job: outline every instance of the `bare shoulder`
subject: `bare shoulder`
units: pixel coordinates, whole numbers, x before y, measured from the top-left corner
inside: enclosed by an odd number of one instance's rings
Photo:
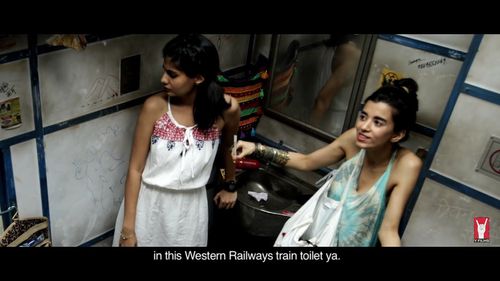
[[[348,159],[352,158],[355,154],[359,152],[359,147],[356,146],[356,130],[355,128],[351,128],[342,134],[335,140],[345,153],[347,159]]]
[[[410,172],[419,173],[420,170],[423,164],[422,160],[414,153],[410,150],[406,148],[400,148],[400,150],[397,157],[395,165],[399,171],[400,171],[404,173]]]
[[[227,94],[225,94],[224,97],[226,101],[226,102],[230,104],[230,106],[224,113],[225,120],[231,120],[237,118],[239,121],[240,111],[240,107],[238,102],[237,99]]]
[[[142,110],[146,113],[157,113],[166,111],[166,110],[168,106],[166,98],[163,93],[159,93],[149,97],[145,100]]]
[[[161,93],[160,94],[156,94],[147,98],[144,103],[141,112],[142,117],[147,119],[153,121],[153,122],[157,120],[167,111],[168,105],[165,95],[165,94]]]
[[[341,141],[346,142],[346,144],[355,144],[356,134],[356,128],[352,128],[350,129],[349,129],[340,135],[338,139],[343,140]]]

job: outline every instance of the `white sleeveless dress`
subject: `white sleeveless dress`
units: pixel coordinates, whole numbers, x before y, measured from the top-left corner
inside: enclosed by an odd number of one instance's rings
[[[168,105],[168,112],[155,122],[151,142],[150,149],[143,172],[136,213],[136,224],[135,228],[138,246],[206,246],[208,235],[208,205],[205,186],[208,181],[220,141],[221,132],[216,127],[203,131],[194,126],[188,127],[179,124],[173,117],[169,100]],[[120,232],[122,228],[124,212],[124,202],[122,202],[116,221],[113,246],[118,246]]]

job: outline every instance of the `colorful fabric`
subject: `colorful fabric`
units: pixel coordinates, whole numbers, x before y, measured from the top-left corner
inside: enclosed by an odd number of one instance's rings
[[[268,79],[267,68],[267,58],[260,56],[259,59],[255,65],[248,65],[224,72],[218,76],[218,82],[224,89],[226,94],[228,94],[236,98],[240,106],[240,116],[239,129],[238,133],[240,138],[244,138],[250,135],[255,135],[255,130],[259,120],[263,113],[262,106],[262,101],[264,97],[264,82]]]

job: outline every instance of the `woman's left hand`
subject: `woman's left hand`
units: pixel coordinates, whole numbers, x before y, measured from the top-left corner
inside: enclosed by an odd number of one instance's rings
[[[230,209],[234,207],[237,199],[237,191],[231,192],[225,190],[221,190],[215,195],[214,200],[214,201],[218,208],[225,209]]]

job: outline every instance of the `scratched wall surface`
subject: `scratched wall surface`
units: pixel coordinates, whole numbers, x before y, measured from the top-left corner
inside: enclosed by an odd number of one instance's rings
[[[162,49],[166,42],[176,35],[158,35],[131,35],[98,42],[91,44],[84,50],[79,52],[72,49],[66,49],[39,55],[39,69],[40,85],[43,108],[43,117],[44,127],[72,118],[133,99],[163,89],[160,79],[163,72],[162,67]],[[249,39],[249,35],[206,35],[218,49],[222,69],[232,68],[245,63]],[[120,94],[120,66],[121,58],[141,54],[140,86],[138,90],[124,94]]]
[[[404,46],[383,40],[378,40],[371,65],[364,93],[364,98],[371,94],[380,86],[381,78],[384,68],[400,73],[404,77],[410,77],[416,80],[419,85],[419,90],[417,93],[419,100],[419,111],[417,117],[417,122],[432,128],[436,128],[443,112],[461,66],[462,62],[460,61]]]
[[[51,227],[54,245],[59,246],[78,246],[114,228],[116,215],[123,196],[123,190],[138,110],[138,106],[48,134],[44,138]],[[176,35],[143,35],[124,36],[91,44],[84,50],[79,52],[72,49],[64,49],[39,55],[39,71],[42,105],[43,125],[48,126],[147,95],[163,89],[160,80],[162,73],[162,49],[165,43]],[[219,52],[222,70],[239,66],[245,64],[250,35],[215,34],[207,36],[215,45]],[[119,89],[120,62],[122,58],[131,56],[141,54],[140,85],[139,90],[121,95]],[[26,198],[17,198],[20,202]]]
[[[173,35],[130,35],[90,44],[85,50],[79,52],[70,48],[39,55],[39,72],[43,119],[44,127],[72,118],[76,117],[163,89],[160,80],[162,73],[162,57],[161,50],[166,41]],[[136,91],[120,95],[120,63],[122,58],[131,56],[141,54],[140,88]]]
[[[47,178],[53,240],[55,246],[77,246],[114,228],[115,218],[124,193],[124,185],[129,159],[135,125],[140,106],[136,106],[113,114],[56,132],[45,136],[46,152]]]
[[[497,209],[433,181],[428,178],[425,182],[406,229],[402,238],[403,246],[500,246],[500,213]],[[489,217],[490,225],[490,243],[474,243],[474,217]]]

